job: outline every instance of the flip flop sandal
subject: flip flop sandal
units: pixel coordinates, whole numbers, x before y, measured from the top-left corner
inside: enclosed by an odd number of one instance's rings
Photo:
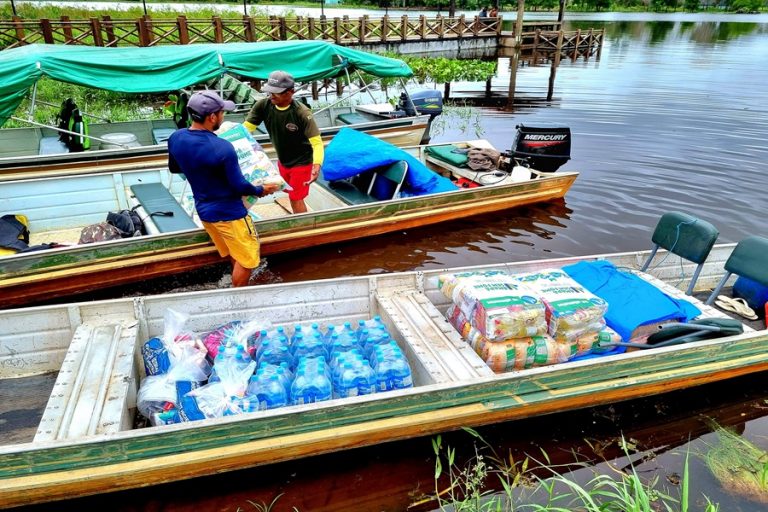
[[[737,307],[741,308],[741,315],[751,320],[755,320],[759,318],[756,313],[749,305],[745,298],[733,298],[734,301],[741,305]]]
[[[727,296],[719,295],[715,301],[715,305],[725,311],[735,313],[749,320],[755,320],[758,318],[754,311],[746,305],[746,301],[743,302]]]

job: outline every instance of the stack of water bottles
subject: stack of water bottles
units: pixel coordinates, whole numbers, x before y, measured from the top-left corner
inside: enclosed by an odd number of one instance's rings
[[[282,326],[266,329],[240,337],[242,343],[236,344],[232,341],[216,350],[212,372],[207,384],[191,391],[180,397],[178,408],[165,414],[166,423],[195,420],[277,408],[282,406],[303,404],[413,387],[410,364],[378,316],[373,319],[328,326],[322,331],[316,323],[309,326],[296,325],[289,330]]]

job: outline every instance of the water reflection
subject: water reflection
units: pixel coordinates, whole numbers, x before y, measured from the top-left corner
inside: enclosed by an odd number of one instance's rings
[[[694,503],[704,494],[729,512],[754,511],[761,508],[742,496],[732,495],[717,482],[706,467],[701,455],[717,440],[712,434],[713,422],[742,433],[758,446],[765,447],[768,430],[768,381],[758,375],[642,400],[484,427],[477,429],[487,445],[462,431],[443,434],[443,445],[456,448],[458,466],[475,456],[475,448],[488,457],[491,453],[521,461],[527,457],[543,462],[542,449],[552,465],[559,465],[562,472],[575,462],[596,464],[599,471],[609,473],[635,462],[642,479],[657,474],[672,496],[679,492],[678,484],[687,455],[690,475],[690,496]],[[365,448],[214,476],[207,478],[69,501],[55,506],[60,511],[93,509],[119,512],[146,511],[190,512],[255,510],[250,503],[269,503],[280,494],[274,512],[300,512],[419,511],[436,510],[436,504],[422,499],[434,493],[434,458],[430,438],[389,443],[385,448]],[[590,469],[575,470],[569,477],[583,484],[592,476]],[[621,441],[622,437],[637,448],[626,458]],[[50,510],[49,504],[26,509],[32,511]],[[501,491],[496,480],[490,479],[488,485]],[[540,469],[535,472],[544,478],[548,474]],[[422,500],[420,507],[409,506]]]

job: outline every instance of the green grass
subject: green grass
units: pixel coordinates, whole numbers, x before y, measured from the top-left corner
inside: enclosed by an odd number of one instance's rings
[[[433,448],[436,458],[434,478],[435,486],[434,495],[423,500],[421,504],[431,499],[436,501],[441,511],[472,512],[506,512],[523,511],[548,512],[690,512],[688,460],[686,456],[682,478],[675,497],[662,487],[658,476],[647,480],[641,477],[632,464],[623,470],[614,470],[609,474],[599,474],[597,468],[578,461],[563,467],[552,465],[544,452],[541,461],[528,457],[522,461],[515,461],[511,454],[501,457],[473,429],[464,429],[481,443],[480,450],[476,443],[474,455],[463,465],[457,465],[457,453],[450,447],[443,447],[440,435],[433,439]],[[594,474],[586,483],[578,483],[574,470],[591,470]],[[704,512],[717,512],[720,507],[704,496]],[[622,439],[621,445],[628,458],[630,445]]]
[[[722,427],[718,427],[714,430],[718,438],[718,443],[710,447],[704,456],[704,460],[714,476],[721,484],[723,488],[734,494],[748,498],[759,503],[768,504],[768,452],[762,450],[736,433]]]

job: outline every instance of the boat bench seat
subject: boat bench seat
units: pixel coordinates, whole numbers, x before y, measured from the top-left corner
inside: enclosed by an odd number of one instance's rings
[[[362,123],[371,122],[371,120],[365,116],[356,112],[351,113],[347,113],[341,114],[337,116],[337,120],[346,125],[349,125]]]
[[[166,143],[168,139],[176,130],[173,128],[156,128],[152,129],[153,144],[159,144]]]
[[[190,216],[181,206],[164,185],[160,183],[144,183],[130,186],[131,191],[138,202],[152,219],[158,230],[162,233],[178,231],[198,228]]]
[[[65,153],[69,153],[69,149],[63,142],[59,140],[58,136],[42,137],[39,144],[39,149],[38,154],[41,155],[56,154]]]
[[[84,323],[77,327],[65,356],[33,442],[80,438],[86,435],[108,435],[132,428],[138,382],[134,362],[134,352],[138,338],[138,325],[125,326],[118,323],[98,325]]]

